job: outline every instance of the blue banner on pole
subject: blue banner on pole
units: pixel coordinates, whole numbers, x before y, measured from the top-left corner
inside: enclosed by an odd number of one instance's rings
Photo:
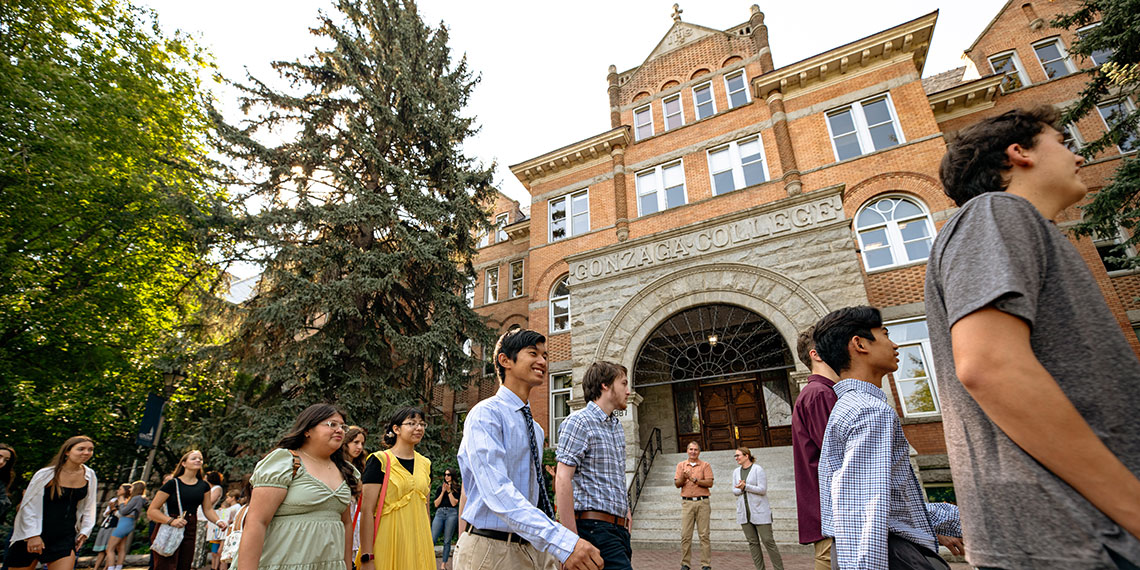
[[[160,396],[153,394],[149,394],[147,400],[144,415],[141,421],[136,441],[137,445],[144,447],[153,447],[162,415],[166,399]]]

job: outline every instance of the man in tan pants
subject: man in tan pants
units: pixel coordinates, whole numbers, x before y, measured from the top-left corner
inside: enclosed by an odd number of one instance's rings
[[[690,570],[692,534],[695,522],[701,543],[701,570],[710,570],[711,566],[710,519],[711,509],[709,501],[710,490],[714,482],[712,469],[710,464],[699,459],[700,445],[693,440],[687,447],[688,458],[677,464],[674,481],[676,487],[681,488],[682,508],[682,533],[681,537],[682,553],[681,570]]]

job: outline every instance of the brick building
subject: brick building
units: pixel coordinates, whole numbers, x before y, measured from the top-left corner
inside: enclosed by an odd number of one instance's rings
[[[1097,64],[1066,56],[1074,34],[1050,28],[1046,22],[1077,5],[1071,0],[1006,3],[963,55],[964,67],[923,78],[925,59],[939,14],[931,13],[780,68],[774,68],[763,12],[753,5],[746,22],[722,31],[684,22],[677,11],[672,27],[637,68],[608,72],[611,129],[512,166],[512,171],[532,195],[527,216],[517,202],[501,196],[493,208],[500,229],[479,252],[473,305],[498,329],[526,326],[549,336],[551,389],[531,397],[535,413],[553,442],[560,420],[582,403],[579,385],[585,366],[597,359],[617,361],[630,368],[635,393],[624,416],[631,469],[649,435],[659,429],[665,452],[676,452],[691,438],[710,450],[790,445],[790,408],[808,372],[794,357],[796,335],[831,310],[853,304],[879,305],[900,347],[900,370],[882,386],[896,406],[929,487],[950,483],[923,303],[925,260],[936,231],[956,211],[938,183],[937,168],[945,149],[944,134],[1014,107],[1073,102],[1087,79],[1077,72]],[[1132,331],[1140,319],[1140,277],[1101,262],[1111,239],[1076,241],[1138,354],[1140,345]],[[1116,105],[1134,106],[1133,101],[1109,101],[1094,115],[1069,128],[1074,144],[1100,136]],[[1107,152],[1088,163],[1082,173],[1091,188],[1102,187],[1127,148]],[[458,412],[495,388],[487,384],[453,408]],[[1074,208],[1059,221],[1071,224],[1081,214]]]

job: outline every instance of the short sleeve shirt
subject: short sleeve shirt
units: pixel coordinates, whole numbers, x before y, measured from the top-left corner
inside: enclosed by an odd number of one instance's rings
[[[675,472],[675,479],[681,478],[682,474],[687,472],[693,475],[697,479],[713,479],[713,472],[710,464],[704,461],[697,459],[695,466],[686,458],[677,465]],[[699,497],[706,497],[710,496],[710,488],[699,486],[689,478],[681,488],[681,496],[686,498]]]
[[[169,497],[166,503],[168,516],[176,517],[182,512],[196,513],[198,508],[202,505],[204,498],[210,487],[206,481],[200,479],[193,485],[188,485],[177,478],[173,478],[161,487],[160,490],[167,493]],[[181,496],[181,508],[179,507],[177,497]]]
[[[1007,568],[1110,568],[1105,546],[1140,564],[1140,541],[1121,529],[1090,503],[1011,441],[985,414],[956,377],[949,329],[960,319],[980,309],[991,306],[1025,321],[1031,327],[1030,342],[1033,352],[1100,439],[1135,474],[1140,474],[1140,422],[1135,419],[1140,405],[1140,364],[1085,262],[1067,236],[1023,197],[994,191],[972,199],[944,225],[933,245],[927,268],[925,301],[949,456],[971,565]]]

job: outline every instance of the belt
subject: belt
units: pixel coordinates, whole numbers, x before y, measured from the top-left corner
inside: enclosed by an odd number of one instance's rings
[[[516,534],[501,531],[480,529],[472,527],[468,530],[471,534],[485,537],[510,543],[514,543],[525,546],[531,544],[527,540]]]
[[[628,522],[626,518],[613,515],[605,512],[593,510],[575,511],[575,518],[581,520],[593,520],[611,523],[620,527],[625,527]]]
[[[708,496],[699,496],[697,497],[682,497],[681,496],[682,500],[690,501],[694,501],[705,500],[709,498]]]

